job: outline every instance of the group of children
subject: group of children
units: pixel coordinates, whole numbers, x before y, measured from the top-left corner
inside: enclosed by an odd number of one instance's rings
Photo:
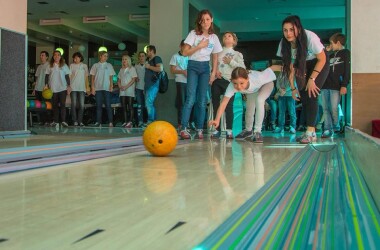
[[[317,120],[318,106],[318,97],[321,93],[324,112],[325,126],[321,138],[327,138],[333,136],[333,128],[339,126],[339,118],[337,113],[340,96],[346,94],[346,87],[349,81],[350,69],[349,51],[344,49],[345,37],[341,34],[335,34],[330,39],[330,47],[336,53],[329,63],[327,52],[320,39],[316,34],[303,28],[299,16],[289,16],[282,22],[283,35],[278,48],[277,55],[282,58],[282,66],[273,65],[262,72],[252,71],[247,71],[244,66],[243,56],[232,48],[237,44],[237,37],[231,32],[226,32],[223,37],[223,48],[213,30],[213,16],[208,10],[202,10],[196,20],[196,28],[190,32],[184,43],[183,56],[189,56],[187,75],[187,95],[183,111],[186,115],[182,116],[180,138],[185,139],[191,139],[190,133],[187,128],[190,111],[196,101],[196,108],[201,109],[197,122],[197,131],[195,138],[203,139],[203,126],[206,98],[207,84],[211,84],[214,118],[208,122],[209,126],[214,126],[217,130],[210,136],[215,138],[221,135],[219,128],[220,118],[226,109],[226,138],[233,138],[232,129],[232,99],[236,92],[247,94],[245,121],[245,128],[240,134],[236,135],[236,139],[244,139],[252,136],[253,142],[262,143],[263,139],[261,131],[265,110],[265,102],[272,92],[276,78],[274,71],[280,72],[277,82],[279,109],[279,120],[274,132],[279,133],[283,132],[285,124],[285,112],[287,107],[291,120],[289,133],[295,133],[296,123],[295,100],[301,101],[306,119],[306,132],[296,140],[302,143],[308,143],[316,141],[315,129]],[[220,101],[222,93],[225,97]],[[339,52],[340,57],[336,58]],[[210,61],[212,67],[210,71]]]
[[[315,130],[319,93],[322,97],[325,124],[322,138],[331,137],[339,125],[339,118],[337,113],[340,96],[346,94],[350,75],[349,68],[350,55],[348,50],[344,49],[345,37],[341,34],[335,34],[330,39],[330,44],[327,49],[334,51],[334,55],[328,64],[328,55],[318,36],[314,33],[304,29],[298,16],[289,16],[282,22],[283,35],[278,48],[277,55],[282,58],[282,66],[273,65],[261,72],[246,70],[242,53],[233,50],[239,40],[233,32],[226,32],[223,36],[223,47],[214,31],[212,13],[208,10],[202,10],[197,17],[195,27],[181,43],[179,52],[173,55],[170,61],[170,70],[175,76],[177,94],[176,103],[178,114],[179,136],[183,139],[190,139],[189,126],[190,117],[194,118],[196,130],[195,138],[202,139],[206,114],[207,94],[211,88],[213,118],[207,123],[214,128],[211,138],[219,138],[222,133],[219,126],[221,117],[225,110],[226,125],[223,132],[227,138],[245,139],[250,136],[255,143],[263,143],[261,130],[265,114],[265,102],[271,94],[276,80],[276,95],[279,107],[278,126],[274,129],[274,133],[283,133],[285,124],[285,112],[287,108],[290,118],[290,133],[295,133],[296,123],[295,100],[301,100],[306,116],[306,132],[298,140],[302,143],[314,142],[316,138]],[[59,51],[54,51],[52,59],[47,63],[48,53],[44,51],[40,55],[41,63],[36,72],[37,79],[34,94],[39,98],[44,88],[50,87],[53,92],[53,109],[54,119],[51,125],[55,126],[58,122],[60,113],[62,126],[67,126],[65,112],[66,95],[71,94],[72,118],[75,126],[83,126],[84,96],[86,92],[95,95],[97,112],[97,121],[94,126],[101,126],[103,104],[107,112],[109,127],[114,127],[110,100],[113,87],[112,77],[115,73],[112,65],[107,62],[108,56],[107,52],[99,52],[99,62],[94,64],[89,72],[87,66],[83,62],[83,56],[77,51],[73,56],[73,63],[68,67],[63,60]],[[137,103],[137,126],[143,127],[143,106],[147,108],[149,124],[156,119],[156,110],[154,104],[159,88],[159,81],[156,76],[163,70],[162,59],[156,55],[156,48],[149,44],[146,56],[143,51],[138,54],[139,62],[133,67],[130,56],[122,56],[122,67],[118,74],[118,86],[124,121],[122,126],[129,128],[133,125],[134,112],[133,103],[135,98]],[[245,129],[236,136],[232,134],[233,108],[233,99],[236,92],[246,94]],[[91,76],[91,90],[87,81],[89,73]],[[279,72],[276,77],[275,71]]]
[[[43,100],[42,91],[48,88],[52,90],[53,94],[52,100],[53,120],[49,125],[56,126],[60,124],[64,127],[68,126],[66,119],[66,97],[70,94],[71,102],[71,115],[74,126],[84,126],[83,120],[85,96],[91,94],[95,96],[96,104],[96,123],[92,126],[99,127],[102,123],[102,113],[104,105],[107,115],[109,127],[113,127],[113,115],[111,107],[111,97],[113,90],[113,76],[116,74],[112,65],[107,62],[108,58],[108,53],[104,51],[98,52],[99,61],[92,66],[90,72],[87,65],[83,63],[83,55],[79,52],[75,52],[72,57],[73,61],[68,67],[62,56],[60,51],[54,51],[50,62],[48,62],[49,54],[47,51],[41,51],[40,56],[41,63],[38,67],[35,74],[36,78],[35,86],[32,94],[39,100]],[[134,119],[134,111],[133,104],[136,97],[138,122],[136,125],[140,127],[144,127],[143,118],[143,109],[146,105],[148,112],[148,122],[155,120],[154,100],[158,91],[158,81],[147,81],[144,79],[152,79],[152,75],[162,70],[162,66],[159,66],[157,70],[154,65],[162,65],[161,59],[155,56],[155,47],[151,45],[148,49],[148,62],[146,62],[146,55],[143,51],[139,53],[139,62],[133,67],[131,59],[128,55],[122,55],[122,66],[118,74],[118,79],[117,84],[119,89],[119,93],[123,116],[123,123],[121,127],[132,128]],[[151,91],[154,86],[155,86],[157,91]],[[91,85],[88,80],[90,76]],[[154,57],[154,63],[151,62]]]

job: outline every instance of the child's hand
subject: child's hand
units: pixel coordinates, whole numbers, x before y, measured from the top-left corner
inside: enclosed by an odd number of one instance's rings
[[[219,126],[219,121],[214,120],[210,120],[208,123],[209,127],[215,126],[214,127],[214,128],[218,128]]]
[[[223,63],[228,64],[231,62],[232,58],[233,57],[225,56],[224,56],[222,60],[223,60]]]
[[[209,40],[204,38],[203,38],[198,45],[199,48],[206,48],[208,46],[209,42]]]
[[[300,96],[299,93],[298,89],[294,89],[293,91],[292,89],[292,98],[297,101],[300,101],[299,96]]]

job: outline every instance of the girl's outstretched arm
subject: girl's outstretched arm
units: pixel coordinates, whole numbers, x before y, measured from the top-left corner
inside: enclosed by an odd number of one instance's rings
[[[221,117],[224,112],[227,105],[230,99],[230,97],[228,97],[224,96],[217,111],[216,117],[214,117],[214,120],[210,120],[208,123],[208,124],[210,127],[213,126],[216,128],[220,127],[219,126],[220,121]]]

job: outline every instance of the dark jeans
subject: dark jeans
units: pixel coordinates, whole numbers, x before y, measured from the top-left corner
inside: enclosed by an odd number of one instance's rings
[[[103,104],[105,104],[105,106],[107,113],[108,118],[108,122],[111,123],[113,122],[113,115],[111,107],[111,94],[109,91],[103,90],[98,90],[100,91],[96,91],[95,96],[96,102],[97,118],[97,122],[101,124],[102,122],[102,112]]]
[[[66,122],[66,109],[65,104],[66,106],[66,100],[67,92],[65,89],[64,91],[53,93],[52,101],[53,117],[53,122],[58,122],[56,123],[62,122]],[[61,120],[59,120],[59,114],[61,118]]]
[[[35,90],[35,96],[36,100],[42,101],[46,101],[45,100],[42,95],[42,91],[39,91]]]
[[[133,122],[134,113],[133,102],[134,98],[129,96],[120,96],[121,106],[122,106],[124,122],[126,123],[131,122]],[[129,120],[128,117],[128,111],[129,113]]]
[[[135,95],[137,106],[137,117],[138,125],[139,125],[143,124],[143,112],[145,105],[145,103],[144,90],[139,89],[135,89]]]
[[[216,117],[216,114],[221,102],[221,96],[224,96],[224,94],[230,82],[224,79],[216,79],[213,83],[211,87],[212,102],[213,106],[213,110],[214,118]],[[225,111],[226,129],[232,129],[233,121],[234,116],[233,111],[234,96],[232,96],[229,101],[226,107]],[[220,125],[218,128],[219,132],[220,130]]]
[[[311,127],[315,127],[317,122],[318,108],[318,96],[316,97],[315,98],[312,94],[310,98],[308,94],[308,91],[305,90],[306,86],[306,83],[305,86],[301,89],[299,91],[301,97],[302,107],[305,112],[306,118],[306,126]],[[321,89],[328,75],[329,71],[329,64],[328,57],[326,54],[326,62],[320,73],[318,75],[315,81],[316,86]],[[317,59],[313,59],[306,62],[307,72],[306,76],[306,80],[307,82],[314,69],[315,64],[317,63]]]
[[[71,109],[72,121],[74,122],[78,122],[79,124],[83,122],[84,105],[85,93],[86,92],[80,91],[73,91],[70,93],[71,101]],[[78,107],[78,111],[77,113],[77,109]]]
[[[177,117],[178,125],[182,124],[181,123],[183,106],[185,101],[186,95],[186,83],[178,82],[176,82],[176,91],[177,89],[176,98],[176,105],[175,105],[177,109]]]

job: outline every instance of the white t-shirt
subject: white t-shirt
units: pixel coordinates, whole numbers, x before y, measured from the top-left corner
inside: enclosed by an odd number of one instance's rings
[[[65,76],[70,74],[70,70],[68,66],[65,64],[60,68],[58,64],[54,63],[53,67],[49,66],[46,70],[46,74],[49,74],[49,86],[53,93],[55,93],[67,90],[67,83],[65,77]]]
[[[210,57],[211,53],[218,53],[222,51],[222,47],[220,43],[219,39],[216,34],[211,34],[207,37],[202,34],[203,35],[196,35],[195,30],[192,30],[188,35],[184,42],[192,47],[196,47],[203,39],[208,39],[209,43],[207,47],[202,49],[198,50],[190,56],[189,55],[189,60],[200,61],[210,61]]]
[[[72,91],[81,91],[86,92],[86,77],[88,77],[88,69],[87,65],[82,63],[76,64],[77,63],[72,63],[70,66],[71,75],[70,80],[71,81],[70,84]]]
[[[218,55],[218,69],[221,73],[223,78],[226,80],[230,81],[232,71],[237,67],[241,67],[245,68],[245,66],[243,56],[241,53],[236,51],[232,48],[228,48],[224,47],[222,53],[221,51]],[[224,57],[226,56],[232,59],[229,64],[225,64],[223,61],[223,57]]]
[[[36,84],[35,86],[35,90],[39,91],[43,91],[43,90],[45,86],[45,82],[46,70],[49,66],[49,62],[46,62],[46,63],[39,65],[37,68],[35,75],[37,78]]]
[[[113,67],[110,63],[104,62],[102,63],[98,62],[93,65],[90,71],[90,74],[95,76],[95,82],[94,80],[95,90],[104,90],[109,91],[110,85],[110,76],[116,75]]]
[[[313,32],[305,29],[306,34],[307,38],[307,55],[306,60],[311,60],[315,58],[317,57],[315,55],[320,53],[323,51],[324,47],[320,40],[320,38]],[[278,47],[277,56],[282,57],[281,48],[282,44],[282,40],[281,40]],[[292,50],[292,59],[295,59],[296,57],[296,49]]]
[[[187,56],[183,56],[178,53],[177,53],[173,55],[170,61],[170,65],[172,66],[176,66],[176,69],[179,70],[187,70],[188,61],[188,57]],[[187,83],[187,76],[186,76],[183,74],[175,74],[175,80],[176,82]]]
[[[121,86],[127,86],[128,84],[132,79],[133,78],[137,77],[137,75],[136,71],[134,67],[130,67],[128,68],[121,68],[118,74],[118,78],[119,78],[121,82]],[[120,90],[119,95],[120,96],[126,96],[135,97],[135,83],[133,84],[125,90],[123,91]]]
[[[276,80],[276,76],[272,70],[272,69],[268,68],[261,72],[259,71],[250,71],[248,75],[249,81],[249,85],[248,89],[241,91],[237,91],[234,87],[232,82],[229,84],[224,95],[224,96],[228,97],[232,97],[236,92],[239,92],[245,94],[251,94],[257,92],[262,86],[275,80]]]
[[[139,80],[135,84],[135,88],[137,89],[144,90],[145,82],[145,64],[136,64],[135,67],[135,71],[136,69],[137,76]]]

